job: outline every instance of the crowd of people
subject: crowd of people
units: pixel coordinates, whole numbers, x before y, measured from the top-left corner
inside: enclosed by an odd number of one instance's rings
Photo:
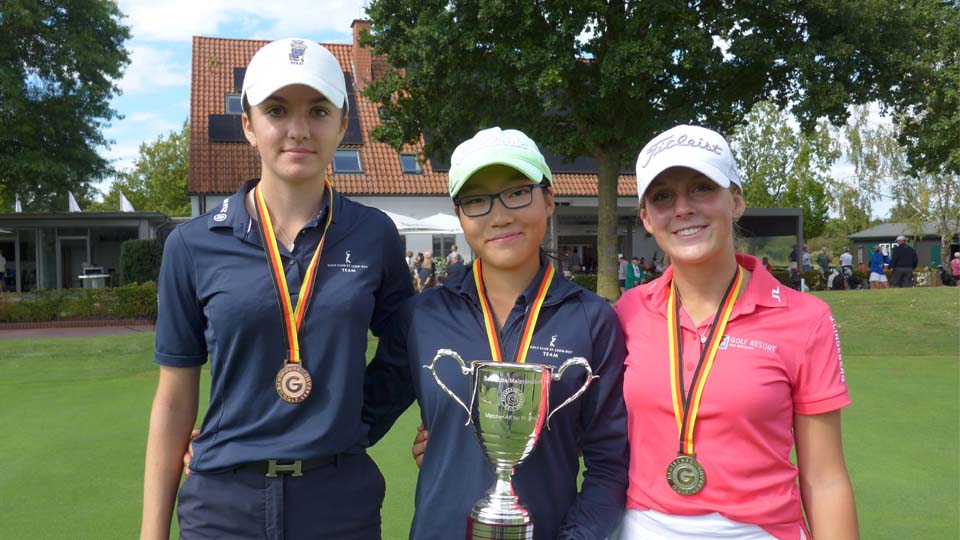
[[[435,275],[432,253],[404,256],[397,230],[383,212],[352,202],[334,189],[325,172],[347,127],[348,107],[343,71],[331,53],[313,42],[295,39],[272,42],[255,53],[242,84],[243,133],[262,158],[261,178],[246,182],[218,211],[179,225],[167,240],[158,284],[159,304],[155,358],[161,370],[148,430],[141,539],[168,538],[175,503],[181,538],[380,540],[385,479],[367,453],[411,404],[418,402],[421,422],[411,450],[420,470],[409,537],[416,540],[463,538],[471,506],[494,482],[494,469],[457,404],[440,389],[423,364],[441,349],[454,349],[466,358],[557,367],[569,357],[580,357],[590,366],[552,382],[548,406],[567,405],[553,415],[532,454],[513,474],[512,489],[529,511],[539,540],[672,538],[805,539],[859,537],[854,497],[841,446],[841,410],[850,404],[836,326],[826,302],[781,286],[756,257],[736,253],[733,230],[746,208],[736,162],[723,135],[700,126],[680,125],[652,138],[637,158],[637,216],[664,254],[658,262],[620,258],[623,294],[615,306],[563,276],[583,271],[582,254],[564,250],[558,273],[541,247],[554,206],[554,177],[535,141],[515,129],[486,128],[460,144],[451,157],[448,192],[475,259],[468,267],[451,253],[444,280]],[[460,368],[450,363],[435,368],[453,393],[466,397],[471,389]],[[210,361],[210,401],[198,432],[192,432],[199,407],[200,366]],[[367,332],[380,337],[375,357],[366,364]],[[574,401],[589,376],[593,383]]]

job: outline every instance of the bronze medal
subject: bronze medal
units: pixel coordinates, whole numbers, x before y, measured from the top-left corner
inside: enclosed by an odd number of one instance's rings
[[[303,368],[300,364],[288,363],[278,372],[275,383],[276,389],[280,397],[286,402],[296,404],[303,402],[308,396],[312,388],[312,379],[308,371]]]
[[[305,274],[301,287],[298,301],[294,306],[286,280],[283,261],[277,247],[277,241],[270,215],[261,191],[262,184],[258,183],[254,191],[254,200],[260,224],[258,228],[277,298],[281,314],[281,324],[287,343],[287,356],[283,367],[276,376],[275,387],[279,395],[284,401],[295,404],[303,402],[308,396],[312,388],[312,380],[309,373],[302,365],[300,354],[300,343],[299,332],[314,290],[317,271],[326,235],[332,221],[333,213],[333,191],[329,180],[325,179],[324,183],[330,207],[327,212],[327,217],[322,236]]]
[[[704,469],[693,456],[685,455],[680,455],[670,463],[666,470],[666,474],[667,480],[672,489],[681,495],[689,496],[697,493],[703,489],[706,478]]]

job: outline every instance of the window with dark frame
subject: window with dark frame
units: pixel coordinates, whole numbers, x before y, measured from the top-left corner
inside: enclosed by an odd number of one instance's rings
[[[363,173],[358,150],[344,149],[337,149],[335,153],[333,161],[334,174],[338,174]]]
[[[402,171],[405,174],[412,174],[417,175],[422,174],[422,168],[417,154],[407,153],[402,153],[399,155]]]
[[[243,113],[241,98],[241,94],[225,94],[225,114],[236,114],[238,115]]]

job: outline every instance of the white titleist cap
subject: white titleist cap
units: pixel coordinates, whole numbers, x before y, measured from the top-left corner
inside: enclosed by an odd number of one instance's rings
[[[652,181],[663,171],[672,167],[686,167],[697,171],[706,176],[723,188],[728,188],[732,182],[740,188],[741,184],[736,163],[727,142],[719,133],[702,127],[686,125],[679,125],[661,134],[648,143],[639,154],[636,167],[638,195],[641,200]]]
[[[346,104],[346,92],[344,76],[340,64],[330,51],[315,42],[304,39],[289,38],[271,42],[257,51],[247,67],[242,88],[242,97],[246,98],[250,106],[256,106],[279,89],[290,85],[299,84],[309,86],[317,91],[338,108],[343,108]]]

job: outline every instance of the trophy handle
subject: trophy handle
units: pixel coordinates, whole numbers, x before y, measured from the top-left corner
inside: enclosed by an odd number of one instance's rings
[[[583,367],[587,373],[586,379],[581,387],[571,396],[549,413],[546,423],[548,431],[550,428],[550,418],[557,412],[581,396],[585,392],[592,382],[597,376],[593,375],[592,369],[587,360],[582,357],[576,357],[566,360],[552,376],[553,381],[559,381],[567,368],[576,365]]]
[[[440,358],[445,357],[451,357],[457,361],[463,374],[468,376],[472,373],[472,369],[465,366],[463,359],[455,351],[447,349],[439,349],[436,354],[432,362],[428,365],[423,365],[424,368],[429,370],[437,383],[444,392],[461,406],[467,413],[467,421],[465,425],[469,425],[471,421],[471,411],[440,379],[435,370],[435,365]]]

